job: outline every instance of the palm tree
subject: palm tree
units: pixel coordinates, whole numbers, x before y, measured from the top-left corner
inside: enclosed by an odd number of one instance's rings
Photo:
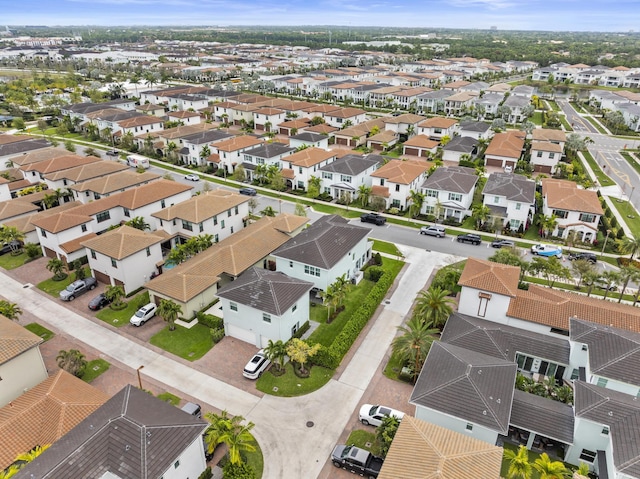
[[[163,318],[169,325],[169,331],[175,331],[175,321],[182,312],[180,305],[171,300],[161,299],[159,306],[157,310],[157,315]]]
[[[286,357],[286,349],[285,345],[282,340],[274,341],[270,339],[268,343],[267,347],[264,348],[264,352],[269,359],[275,364],[278,371],[281,371],[284,366],[284,361]]]
[[[66,276],[64,272],[67,268],[66,263],[61,260],[57,258],[51,258],[48,262],[46,267],[53,275],[53,279],[59,281],[65,278]]]
[[[411,203],[409,210],[411,217],[415,218],[421,213],[422,207],[424,203],[425,198],[425,194],[419,191],[410,190],[409,194]]]
[[[0,300],[0,314],[8,319],[13,320],[18,320],[20,315],[23,313],[17,304],[10,302],[6,300]]]
[[[13,226],[3,226],[0,230],[0,240],[4,243],[9,243],[13,255],[22,248],[22,244],[25,238],[25,234],[18,229],[17,227]]]
[[[150,225],[146,222],[144,217],[140,216],[137,216],[125,223],[126,225],[139,230],[144,231],[148,229],[150,229]]]
[[[175,142],[171,141],[169,143],[168,141],[166,148],[167,156],[169,160],[174,161],[176,160],[176,152],[178,148],[177,144]]]
[[[533,462],[533,468],[538,471],[541,479],[564,479],[569,477],[569,471],[561,461],[552,461],[549,457],[547,453],[543,453]]]
[[[227,410],[223,410],[220,415],[210,412],[205,414],[205,418],[210,422],[210,425],[205,432],[205,442],[209,453],[213,453],[217,446],[223,443],[222,437],[228,430],[236,427],[244,418],[240,416],[229,417]]]
[[[371,186],[369,186],[365,184],[358,186],[358,199],[362,208],[366,208],[368,205],[371,194],[372,189]]]
[[[539,220],[539,224],[542,231],[544,238],[549,234],[554,231],[558,223],[557,216],[552,214],[551,216],[542,215]]]
[[[333,284],[330,284],[326,289],[320,292],[320,296],[323,300],[323,302],[327,307],[327,323],[330,323],[331,307],[335,305],[336,301],[336,292]]]
[[[609,293],[612,286],[619,284],[620,280],[620,274],[616,271],[606,271],[601,274],[602,279],[605,284],[605,293],[603,299],[606,299]]]
[[[338,277],[337,277],[333,284],[335,292],[336,303],[336,307],[340,307],[342,304],[348,291],[351,284],[347,278],[346,279],[346,274],[344,274]]]
[[[253,446],[254,439],[250,431],[255,425],[252,421],[248,423],[244,425],[240,424],[238,426],[228,430],[222,435],[221,440],[227,445],[228,449],[229,461],[233,464],[238,464],[242,462],[241,456],[241,452],[253,452],[257,449]]]
[[[87,363],[84,355],[78,350],[72,349],[68,351],[62,349],[56,358],[58,366],[62,369],[77,377],[81,377],[84,373]]]
[[[28,463],[32,461],[40,455],[46,450],[50,447],[50,443],[42,446],[36,446],[31,450],[27,452],[21,454],[16,457],[15,461],[22,461]]]
[[[505,449],[504,456],[509,463],[507,474],[507,479],[531,479],[533,470],[532,464],[529,461],[527,448],[521,444],[516,452],[510,449]]]
[[[260,210],[261,215],[266,216],[275,217],[276,215],[276,213],[272,206],[266,206],[261,212]]]
[[[9,479],[16,475],[20,470],[21,469],[14,465],[11,465],[11,466],[4,470],[0,470],[0,479]]]
[[[312,346],[306,342],[298,338],[292,338],[287,344],[286,349],[287,355],[300,366],[300,374],[306,374],[309,372],[305,369],[305,365],[311,357],[313,357],[320,350],[321,346],[318,342]]]
[[[441,328],[453,311],[453,300],[448,297],[451,291],[436,286],[419,293],[416,305],[414,309],[413,316],[424,322],[432,323],[434,327]]]
[[[320,190],[322,182],[321,178],[315,176],[311,176],[308,181],[308,187],[307,196],[312,198],[316,198],[321,193]]]
[[[122,286],[118,285],[113,286],[107,286],[104,293],[105,296],[116,308],[122,305],[122,299],[125,295],[125,292]]]
[[[640,269],[639,269],[631,264],[627,266],[622,266],[619,271],[620,279],[622,281],[623,285],[621,293],[619,297],[618,303],[620,303],[623,297],[628,285],[629,281],[637,281],[640,277]]]
[[[254,172],[255,178],[260,182],[258,183],[263,184],[265,181],[267,170],[267,165],[265,164],[258,164],[255,169]]]
[[[207,158],[211,155],[211,151],[208,145],[204,145],[201,150],[199,156],[203,163],[205,162]]]
[[[392,349],[394,354],[401,358],[403,362],[412,364],[413,370],[413,380],[415,382],[421,370],[432,343],[436,338],[436,334],[440,331],[432,327],[432,323],[426,322],[419,318],[414,316],[406,324],[406,326],[399,326],[398,328],[403,334],[395,337],[392,343]]]
[[[623,254],[630,254],[630,259],[633,259],[634,255],[640,251],[640,234],[636,234],[631,237],[625,236],[621,239],[617,241],[618,250]]]
[[[481,203],[477,203],[472,206],[472,218],[476,224],[476,229],[480,229],[483,224],[488,220],[491,214],[489,207]]]

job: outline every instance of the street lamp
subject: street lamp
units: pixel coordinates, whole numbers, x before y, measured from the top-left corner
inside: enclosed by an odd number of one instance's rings
[[[601,254],[601,258],[603,256],[605,248],[606,248],[607,243],[609,236],[611,232],[611,230],[607,228],[605,240],[603,246]]]
[[[630,195],[629,196],[629,203],[631,203],[631,199],[635,189],[635,185],[633,186],[632,186]]]
[[[136,371],[137,373],[137,377],[139,385],[139,389],[143,391],[141,379],[140,370],[144,368],[144,365],[142,365],[138,367]]]

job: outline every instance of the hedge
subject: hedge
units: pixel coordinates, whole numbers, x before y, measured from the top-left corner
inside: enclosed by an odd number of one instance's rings
[[[199,323],[209,328],[214,329],[224,329],[223,319],[213,315],[207,314],[200,312],[199,311],[196,315]]]
[[[363,302],[353,314],[342,330],[337,336],[332,344],[328,348],[323,346],[311,360],[313,364],[325,367],[331,369],[337,368],[369,320],[373,315],[387,293],[393,282],[393,276],[390,272],[385,272],[371,290]]]

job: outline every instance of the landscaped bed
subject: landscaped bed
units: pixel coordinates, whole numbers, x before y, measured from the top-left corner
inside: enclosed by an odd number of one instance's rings
[[[189,329],[177,325],[175,330],[170,331],[168,326],[163,329],[150,338],[150,343],[191,362],[201,358],[213,347],[213,343],[209,328],[197,323]]]
[[[125,307],[121,309],[113,309],[110,307],[106,307],[101,311],[96,314],[96,317],[101,320],[116,327],[121,327],[129,323],[130,319],[140,307],[148,303],[149,303],[149,293],[145,291],[128,300]]]

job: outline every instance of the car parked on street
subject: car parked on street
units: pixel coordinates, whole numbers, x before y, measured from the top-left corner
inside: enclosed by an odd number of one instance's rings
[[[257,191],[253,188],[248,187],[244,187],[239,190],[239,193],[244,195],[251,196],[255,196],[257,195]]]
[[[196,181],[196,182],[200,180],[200,177],[196,174],[188,174],[184,176],[185,179],[191,181]]]
[[[243,377],[250,379],[255,379],[259,378],[266,369],[267,369],[271,362],[269,358],[266,355],[263,349],[261,349],[254,355],[246,365],[243,371]]]
[[[511,240],[501,239],[496,239],[491,242],[491,247],[496,248],[509,247],[513,247],[515,246],[515,242]]]
[[[548,244],[539,244],[531,246],[531,254],[548,257],[555,256],[561,259],[562,255],[562,248],[559,246]]]
[[[444,226],[436,225],[432,225],[426,226],[421,227],[420,232],[421,235],[426,235],[433,236],[441,238],[445,237],[446,233]]]
[[[104,293],[100,293],[100,294],[93,298],[88,304],[88,308],[91,310],[95,311],[99,310],[108,305],[112,302],[111,301],[107,299]]]
[[[386,218],[382,216],[377,213],[365,213],[360,216],[361,222],[370,223],[380,226],[385,224],[386,222]]]
[[[404,418],[404,413],[400,411],[387,407],[379,405],[365,404],[361,406],[359,413],[359,419],[362,424],[366,425],[379,426],[384,418],[388,416],[392,416],[396,418],[400,421]]]
[[[70,284],[63,290],[59,294],[60,299],[64,301],[73,301],[77,297],[95,288],[97,284],[97,280],[93,277],[89,277],[84,279],[75,281]]]
[[[136,312],[130,319],[130,324],[131,324],[137,327],[143,324],[153,317],[154,317],[158,306],[154,303],[149,303],[140,308]]]
[[[567,257],[570,261],[577,260],[584,260],[594,264],[597,262],[597,257],[595,253],[587,252],[573,252],[575,253],[570,253]]]
[[[482,241],[481,236],[471,233],[464,233],[466,234],[461,234],[457,236],[456,241],[458,242],[465,243],[469,243],[475,245],[480,245]]]

